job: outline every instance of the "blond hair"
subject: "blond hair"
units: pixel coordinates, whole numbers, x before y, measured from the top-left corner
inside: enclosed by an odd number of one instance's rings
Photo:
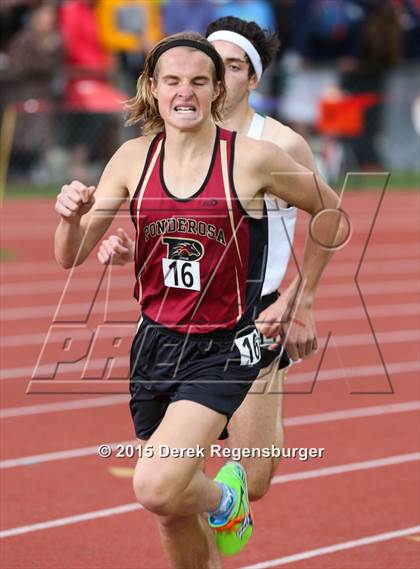
[[[164,122],[159,112],[157,101],[152,93],[150,78],[153,77],[156,81],[158,65],[155,65],[155,53],[167,44],[175,40],[192,40],[198,43],[201,43],[215,51],[216,57],[220,59],[220,67],[222,71],[221,78],[217,80],[215,67],[213,65],[213,81],[215,85],[218,81],[220,91],[218,95],[211,105],[211,113],[215,122],[221,122],[221,113],[224,103],[226,95],[226,89],[224,79],[224,69],[223,62],[219,55],[210,42],[196,32],[181,32],[167,37],[157,43],[149,53],[146,59],[143,72],[140,76],[137,82],[137,91],[135,96],[127,101],[124,107],[127,112],[126,126],[131,126],[136,124],[140,124],[142,135],[154,134],[163,130],[164,126]]]

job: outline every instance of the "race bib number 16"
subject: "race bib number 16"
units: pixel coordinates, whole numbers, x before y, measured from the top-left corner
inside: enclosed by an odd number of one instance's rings
[[[187,261],[162,258],[162,266],[165,286],[169,287],[200,291],[200,266],[198,261]]]
[[[235,340],[235,344],[239,350],[241,357],[241,361],[240,365],[254,365],[260,361],[261,357],[260,342],[260,338],[259,334],[255,328],[252,332],[245,336],[239,338]]]

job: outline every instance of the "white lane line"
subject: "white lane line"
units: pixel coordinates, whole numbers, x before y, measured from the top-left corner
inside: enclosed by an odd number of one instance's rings
[[[348,379],[353,378],[382,376],[385,377],[385,372],[382,365],[373,365],[369,366],[363,366],[348,368],[343,367],[335,369],[320,370],[317,381],[324,381]],[[416,372],[420,371],[420,361],[415,361],[391,363],[386,366],[389,374],[402,374]],[[284,392],[287,393],[287,385],[300,383],[311,382],[315,380],[315,370],[296,374],[291,372],[287,379],[287,384]]]
[[[401,245],[376,245],[368,248],[365,263],[369,263],[374,262],[378,259],[383,259],[391,264],[406,258],[415,262],[420,252],[420,246],[416,243],[408,243]],[[53,275],[64,274],[62,270],[55,261],[42,261],[38,263],[22,261],[6,261],[1,264],[1,270],[4,270],[7,276],[14,275],[22,275],[26,278],[28,274],[38,275],[48,273]],[[361,254],[361,247],[346,247],[339,251],[340,258],[336,258],[332,262],[339,264],[350,260],[359,261]],[[98,272],[98,264],[92,259],[86,262],[80,270],[87,271]]]
[[[345,367],[325,370],[320,371],[317,381],[341,380],[344,378],[355,378],[367,376],[371,377],[380,376],[385,376],[383,365],[372,365],[370,366],[355,366],[350,369]],[[30,380],[35,369],[34,365],[22,368],[13,368],[5,370],[0,370],[0,380],[21,379]],[[398,373],[399,375],[420,371],[420,362],[416,360],[407,362],[387,363],[387,370],[389,374]],[[287,381],[287,385],[314,381],[315,377],[316,371],[312,371],[299,373],[290,372]],[[128,393],[128,363],[120,364],[116,360],[113,365],[113,370],[123,369],[126,373],[127,379],[127,383],[120,379],[117,380],[121,382],[121,389],[126,389]],[[91,360],[89,364],[89,370],[103,370],[107,362],[107,358]],[[53,366],[46,364],[37,368],[38,378],[42,377],[42,374],[50,374],[55,369],[55,365]],[[85,363],[72,364],[71,371],[74,372],[83,371]],[[74,384],[79,383],[81,388],[89,380],[74,380]],[[103,380],[105,383],[110,380]],[[36,378],[32,381],[36,382]]]
[[[375,237],[382,235],[387,237],[391,234],[391,230],[398,230],[398,234],[402,236],[411,233],[415,234],[417,218],[415,216],[417,210],[413,209],[409,212],[408,208],[402,219],[402,215],[393,214],[392,216],[380,215],[374,227],[374,233]],[[360,234],[365,234],[372,228],[373,214],[373,209],[371,215],[364,216],[362,212],[354,212],[348,211],[356,236]],[[20,223],[3,229],[5,246],[9,247],[13,245],[15,246],[22,241],[27,242],[27,238],[25,234],[25,228],[21,228]],[[55,227],[50,227],[49,222],[43,225],[35,226],[33,230],[31,225],[31,238],[35,241],[43,241],[48,243],[54,233]],[[302,238],[305,234],[307,224],[298,217],[297,228],[297,234]],[[349,247],[353,247],[350,241]],[[354,247],[358,247],[355,243]],[[344,203],[344,210],[346,208]]]
[[[301,474],[306,474],[306,478],[316,478],[355,471],[396,465],[414,461],[420,459],[420,453],[410,453],[408,454],[398,455],[376,460],[373,460],[320,469],[315,469],[311,471],[293,473],[286,476],[280,476],[273,479],[273,484],[281,484],[303,479]],[[51,520],[44,522],[12,528],[0,532],[0,538],[11,537],[28,533],[72,524],[95,519],[121,514],[135,510],[139,508],[139,503],[131,503],[119,507],[89,512],[84,514]]]
[[[33,294],[50,294],[56,292],[62,292],[68,280],[61,280],[33,281],[31,284],[31,289],[29,294],[27,284],[23,283],[8,283],[0,286],[0,296],[6,297],[23,296],[33,296]],[[101,275],[97,275],[97,278],[89,277],[73,277],[72,282],[77,285],[77,291],[95,291],[100,279]],[[113,275],[110,286],[110,290],[125,290],[129,293],[131,281],[127,279],[133,277],[130,271],[130,275],[120,276]],[[68,292],[69,296],[71,296],[71,292]]]
[[[24,334],[19,334],[11,336],[5,336],[0,339],[0,348],[6,348],[20,347],[35,345],[42,346],[47,338],[48,332],[42,332],[44,333]],[[71,336],[73,341],[82,340],[86,340],[85,330],[71,329]],[[101,331],[101,337],[106,338],[115,337],[115,328],[112,324],[109,328],[102,326]],[[131,334],[132,338],[136,329],[136,323],[130,323],[126,325],[127,327],[127,335]],[[58,338],[52,333],[49,339],[49,344],[62,343],[63,341],[62,337]],[[95,327],[85,327],[95,333]]]
[[[32,345],[42,345],[47,337],[47,333],[41,333],[37,334],[24,334],[9,336],[5,336],[0,339],[0,347],[6,348],[27,346]],[[376,336],[379,343],[382,344],[404,342],[412,342],[420,340],[420,329],[408,329],[406,330],[396,330],[385,332],[378,332]],[[344,347],[370,344],[374,341],[372,334],[351,334],[347,335],[334,335],[333,339],[336,346]],[[111,326],[109,329],[101,328],[101,337],[105,338],[115,336],[115,329]],[[62,337],[58,338],[53,333],[49,341],[51,344],[63,342]],[[72,339],[75,341],[79,339],[85,339],[84,335],[78,334],[78,330],[74,330]],[[318,342],[321,346],[325,343],[326,337],[318,338]],[[136,325],[132,323],[132,329],[134,333]]]
[[[6,348],[21,347],[32,345],[42,345],[47,337],[47,333],[39,333],[35,334],[21,334],[10,336],[3,336],[0,340],[0,347]],[[380,343],[393,343],[409,341],[415,341],[420,338],[420,329],[409,329],[405,330],[394,330],[386,332],[379,332],[375,335]],[[373,338],[372,334],[362,334],[339,335],[334,335],[333,338],[336,346],[366,345],[366,343],[371,343]],[[112,326],[101,329],[101,337],[105,338],[115,336],[115,328]],[[72,339],[75,341],[79,339],[85,339],[85,335],[76,329],[72,331]],[[62,343],[63,339],[52,334],[49,341],[51,343]],[[132,326],[133,333],[136,327],[136,324],[127,325],[127,334],[130,332],[128,326]],[[321,346],[324,343],[326,338],[320,338],[318,342]]]
[[[17,378],[31,379],[36,369],[38,379],[39,378],[45,376],[45,374],[50,375],[55,368],[57,364],[44,364],[46,365],[41,365],[36,368],[35,365],[26,367],[0,370],[0,380],[16,379]],[[100,358],[89,361],[89,370],[98,370],[105,369],[108,359],[109,358]],[[121,364],[117,359],[113,363],[113,370],[121,369],[125,370],[127,381],[129,374],[128,363],[128,359]],[[80,361],[74,364],[65,364],[70,367],[70,372],[82,372],[85,366],[85,361]],[[126,388],[128,393],[128,384],[122,382],[122,389]],[[82,390],[83,387],[83,381],[80,381]]]
[[[137,503],[130,503],[116,507],[93,511],[82,514],[71,516],[30,525],[22,526],[5,530],[0,532],[0,538],[6,538],[21,535],[32,532],[83,522],[116,515],[123,514],[142,509],[141,505]]]
[[[72,458],[78,458],[86,456],[98,455],[98,448],[103,444],[108,444],[115,452],[117,445],[127,445],[134,444],[135,441],[131,440],[132,441],[123,441],[106,443],[102,443],[92,446],[48,453],[35,455],[31,455],[14,459],[7,459],[0,462],[0,468],[1,470],[23,466],[33,466],[31,465],[60,460],[64,460]]]
[[[331,412],[285,418],[284,425],[289,428],[303,425],[320,423],[340,420],[344,420],[374,416],[410,412],[420,409],[420,401],[411,401],[405,403],[393,404],[380,406],[364,407],[353,409],[347,409]],[[33,455],[0,461],[0,469],[6,469],[54,461],[93,455],[97,454],[99,445],[48,453]],[[119,442],[106,443],[115,449],[117,445],[132,444],[133,441],[124,442],[118,441]]]
[[[359,281],[359,282],[363,295],[367,296],[400,294],[403,292],[418,292],[420,289],[419,279],[414,279],[401,281],[363,282],[363,276]],[[321,283],[321,284],[316,294],[317,298],[331,298],[347,296],[359,298],[355,283],[343,284],[335,284]]]
[[[55,292],[59,293],[63,291],[66,281],[62,280],[52,280],[48,281],[33,281],[29,292],[27,283],[17,283],[3,284],[0,288],[0,296],[6,297],[25,296],[33,297],[38,294],[50,294]],[[418,292],[420,285],[417,279],[410,280],[397,280],[381,282],[379,288],[377,283],[369,282],[361,284],[364,294],[369,295],[398,294],[402,292]],[[329,297],[357,296],[356,284],[338,283],[340,284],[321,284],[317,292],[317,298]],[[113,275],[109,288],[113,291],[119,290],[130,292],[130,281],[127,280],[127,275],[122,277]],[[77,291],[95,291],[99,278],[77,278]],[[413,259],[413,263],[417,262]]]
[[[112,303],[102,301],[94,303],[93,308],[91,302],[71,303],[62,305],[58,309],[59,303],[54,304],[11,308],[2,310],[2,321],[25,320],[32,318],[48,319],[52,323],[56,311],[58,311],[56,322],[60,323],[60,321],[63,317],[84,315],[91,314],[104,314],[107,308],[117,314],[121,312],[126,312],[131,314],[132,318],[123,324],[129,324],[135,322],[135,317],[138,312],[138,306],[135,300],[124,300],[112,301]],[[75,323],[78,323],[78,319],[75,319]]]
[[[138,315],[138,306],[134,299],[108,302],[95,302],[93,306],[91,302],[63,304],[58,309],[58,304],[42,305],[3,309],[2,318],[3,322],[36,318],[52,322],[57,311],[55,323],[61,323],[65,317],[77,316],[72,323],[78,323],[82,315],[93,314],[105,314],[106,310],[114,315],[124,312],[130,314],[131,318],[118,323],[130,324],[136,322],[136,315]],[[419,303],[400,303],[402,304],[367,305],[370,316],[381,317],[412,315],[419,314]],[[341,321],[366,318],[361,303],[353,307],[315,310],[316,321],[330,320],[335,318]],[[356,289],[354,291],[355,299],[359,302]],[[380,290],[380,283],[374,285]],[[360,285],[363,293],[364,284]]]
[[[267,561],[241,567],[240,569],[268,569],[272,567],[277,567],[291,563],[333,553],[367,545],[377,543],[411,535],[417,533],[420,529],[420,525],[365,537],[358,539],[340,543],[311,550]]]
[[[279,484],[293,481],[310,479],[315,478],[340,474],[362,470],[379,468],[411,462],[418,462],[420,459],[420,452],[414,452],[405,454],[397,455],[380,459],[351,463],[335,466],[316,469],[285,475],[281,475],[273,477],[273,484]]]
[[[59,412],[72,410],[87,409],[110,406],[126,403],[129,401],[128,395],[118,395],[114,396],[102,397],[88,399],[88,398],[76,400],[32,405],[10,408],[0,410],[0,418],[8,418],[42,414]]]
[[[371,417],[371,416],[384,415],[420,410],[420,401],[409,401],[409,402],[386,405],[382,405],[343,410],[286,418],[284,420],[284,425],[288,427],[312,424],[356,418]]]
[[[100,397],[58,402],[7,408],[0,410],[0,419],[4,419],[32,415],[36,415],[83,409],[87,409],[125,404],[129,401],[129,395],[116,395],[114,396],[106,396]],[[299,422],[295,424],[308,424],[314,422],[322,422],[323,417],[329,416],[333,417],[333,420],[350,417],[365,416],[363,413],[376,414],[386,413],[389,408],[389,413],[409,410],[419,408],[420,403],[415,401],[405,403],[393,404],[383,406],[365,407],[358,409],[354,409],[299,417],[285,420],[285,425],[293,424],[289,421],[301,421],[306,419],[309,423],[303,422]],[[316,417],[316,420],[312,420],[311,417]]]
[[[381,344],[407,342],[420,340],[420,329],[410,329],[408,330],[394,330],[386,332],[380,332],[376,333],[376,337],[380,345]],[[371,333],[367,334],[335,335],[331,336],[331,342],[334,342],[334,345],[338,347],[345,347],[359,345],[365,346],[373,343],[373,337]],[[327,338],[321,338],[319,342],[320,345],[324,345]]]
[[[367,309],[370,316],[376,318],[395,316],[402,316],[409,315],[414,316],[418,314],[420,310],[420,303],[406,303],[404,304],[373,305],[367,304]],[[355,307],[337,309],[323,309],[315,312],[315,321],[331,321],[335,320],[339,321],[367,319],[365,313],[361,306],[357,306]]]

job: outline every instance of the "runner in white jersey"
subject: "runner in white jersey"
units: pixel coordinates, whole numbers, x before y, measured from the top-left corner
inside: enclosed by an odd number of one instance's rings
[[[275,196],[267,194],[264,198],[267,206],[269,238],[268,253],[266,272],[262,293],[263,297],[277,292],[286,272],[291,251],[291,245],[293,241],[297,212],[296,208],[284,203]],[[265,127],[266,121],[265,117],[255,112],[253,116],[252,121],[247,133],[248,136],[257,140],[265,139],[263,135]]]
[[[224,60],[227,94],[221,126],[247,135],[252,138],[270,141],[285,149],[294,159],[312,171],[316,170],[315,161],[309,146],[303,138],[288,127],[269,117],[264,117],[256,113],[249,104],[249,95],[257,86],[262,74],[276,54],[279,44],[277,37],[262,30],[253,22],[248,22],[232,17],[224,17],[210,24],[207,30],[207,36]],[[286,339],[285,346],[291,359],[295,361],[311,355],[316,348],[316,332],[312,312],[313,298],[304,298],[293,310],[293,318],[288,316],[297,291],[297,279],[278,297],[278,291],[289,261],[296,219],[296,209],[274,196],[265,196],[268,213],[269,225],[269,244],[267,266],[261,301],[260,330],[266,337],[277,336],[279,321],[283,321],[282,332]],[[279,346],[275,349],[264,350],[263,359],[264,363],[260,381],[256,381],[242,404],[233,416],[229,425],[229,437],[226,442],[231,449],[283,447],[282,406],[282,387],[289,360],[285,350]],[[241,461],[247,472],[250,500],[257,500],[263,497],[268,490],[279,460],[278,455],[258,458],[242,457]],[[103,241],[98,256],[100,262],[123,265],[133,259],[134,244],[124,230],[119,229],[117,234]],[[166,529],[168,545],[170,544],[172,529],[169,525]],[[268,382],[265,391],[261,382]],[[214,567],[219,566],[215,556]]]

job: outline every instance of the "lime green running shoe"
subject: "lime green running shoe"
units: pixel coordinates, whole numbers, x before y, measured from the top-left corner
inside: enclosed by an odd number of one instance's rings
[[[218,525],[213,517],[209,516],[208,521],[209,525],[215,530],[215,536],[218,549],[223,555],[228,556],[234,555],[241,551],[249,541],[253,531],[253,521],[249,503],[246,475],[244,468],[238,462],[227,462],[219,471],[214,480],[229,486],[234,489],[238,498],[234,508],[227,522],[223,525]]]

